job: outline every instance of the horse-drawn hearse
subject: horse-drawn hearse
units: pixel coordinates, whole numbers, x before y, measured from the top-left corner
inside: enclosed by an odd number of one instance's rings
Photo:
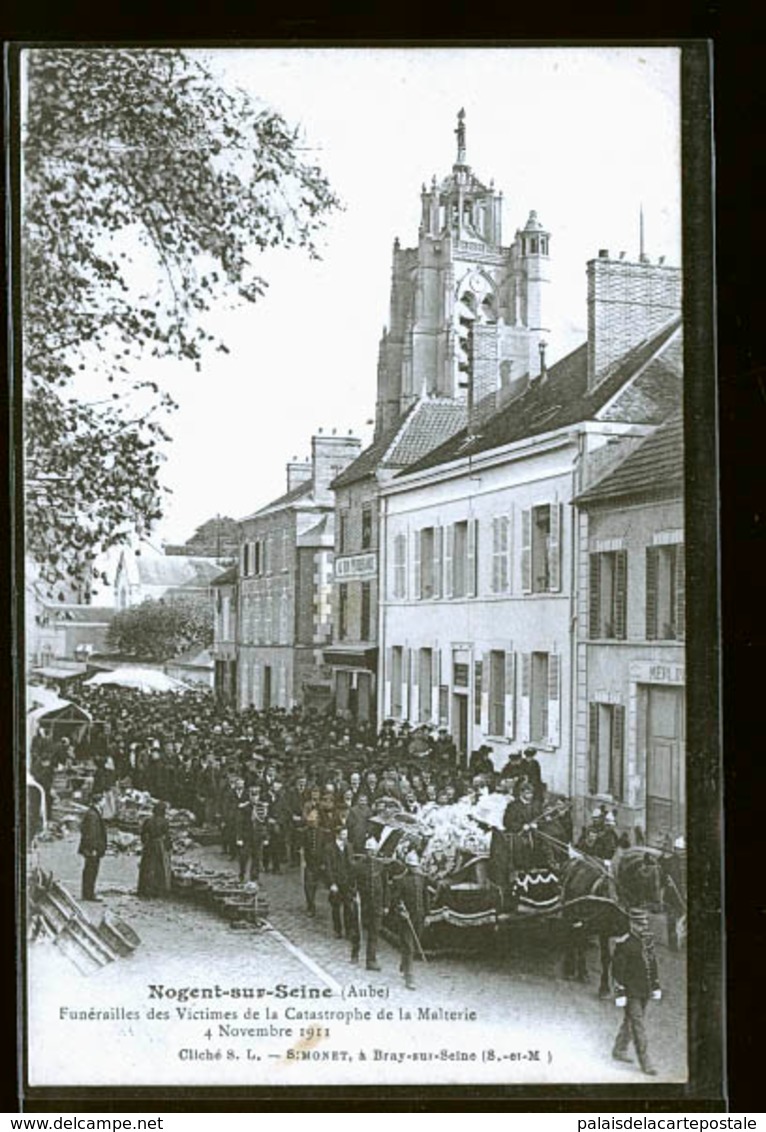
[[[600,941],[601,993],[608,993],[609,939],[626,932],[636,908],[648,912],[666,912],[682,933],[685,920],[685,898],[669,875],[666,853],[646,846],[618,849],[609,862],[572,848],[571,805],[564,799],[553,800],[542,812],[509,830],[506,814],[509,797],[497,793],[447,806],[423,807],[417,816],[392,809],[378,817],[378,855],[396,867],[406,867],[419,875],[422,891],[421,912],[412,926],[423,953],[468,949],[488,944],[493,936],[520,941],[526,928],[533,925],[556,933],[564,948],[565,974],[584,979],[586,946],[592,938]]]

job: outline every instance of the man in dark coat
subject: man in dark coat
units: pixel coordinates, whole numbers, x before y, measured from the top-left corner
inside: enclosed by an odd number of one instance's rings
[[[258,880],[263,866],[263,851],[267,836],[267,824],[268,804],[262,799],[260,784],[256,783],[249,787],[247,800],[238,805],[237,843],[239,854],[239,882],[248,882],[252,879]]]
[[[415,989],[412,968],[414,954],[422,955],[420,940],[423,930],[427,908],[427,887],[417,854],[413,849],[408,852],[405,861],[396,861],[390,869],[388,893],[391,911],[395,917],[400,953],[400,970],[408,989]]]
[[[376,856],[377,842],[372,835],[367,841],[361,853],[355,853],[353,858],[356,872],[356,883],[359,899],[360,925],[365,937],[366,969],[376,971],[380,970],[377,957],[377,947],[383,913],[384,899],[384,863]],[[356,948],[352,948],[352,961],[358,960],[358,943]]]
[[[350,940],[353,959],[359,954],[360,930],[356,894],[356,875],[345,828],[336,828],[334,835],[327,844],[325,860],[329,892],[329,899],[335,937],[341,939],[344,935]]]
[[[93,793],[91,797],[90,804],[82,819],[78,852],[84,859],[81,886],[81,896],[83,900],[91,902],[101,900],[95,894],[95,887],[101,861],[106,852],[107,844],[107,836],[106,827],[101,811],[103,796],[99,793]]]
[[[661,995],[656,958],[646,912],[640,909],[630,909],[630,931],[617,939],[612,959],[612,971],[615,987],[615,1004],[624,1010],[622,1022],[614,1043],[613,1058],[622,1061],[630,1061],[628,1050],[632,1040],[642,1071],[649,1076],[655,1076],[657,1072],[650,1062],[644,1019],[646,1006],[650,998],[659,1000]]]

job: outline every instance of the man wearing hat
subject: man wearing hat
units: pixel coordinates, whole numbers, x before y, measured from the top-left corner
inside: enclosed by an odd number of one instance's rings
[[[661,995],[656,958],[652,939],[648,924],[648,914],[643,908],[631,908],[629,912],[630,924],[629,931],[617,938],[612,960],[612,971],[615,988],[615,1004],[625,1012],[613,1047],[613,1057],[617,1060],[627,1062],[631,1060],[628,1051],[632,1041],[642,1072],[654,1077],[657,1073],[649,1058],[644,1018],[646,1006],[650,998],[660,1001]]]
[[[532,785],[536,802],[542,804],[544,797],[544,789],[541,776],[541,768],[537,756],[537,749],[533,747],[526,747],[523,752],[522,763],[524,775]]]
[[[412,967],[414,954],[424,957],[420,940],[425,920],[427,893],[425,878],[420,867],[420,862],[416,849],[410,848],[403,861],[397,858],[392,865],[389,877],[389,889],[390,907],[395,916],[400,954],[400,969],[407,989],[415,989]]]
[[[607,812],[603,820],[603,826],[598,833],[596,841],[596,855],[605,860],[612,860],[619,842],[619,837],[616,827],[616,818],[614,812]]]
[[[90,902],[97,902],[101,899],[95,895],[95,887],[101,861],[106,852],[107,844],[106,826],[102,814],[103,795],[99,792],[92,792],[90,803],[82,819],[78,852],[84,858],[81,885],[81,899]]]

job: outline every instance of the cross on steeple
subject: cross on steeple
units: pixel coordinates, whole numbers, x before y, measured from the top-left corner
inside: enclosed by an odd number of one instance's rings
[[[461,165],[466,165],[466,139],[465,116],[465,111],[462,107],[458,113],[458,123],[457,127],[454,131],[457,137],[457,159],[456,164]]]

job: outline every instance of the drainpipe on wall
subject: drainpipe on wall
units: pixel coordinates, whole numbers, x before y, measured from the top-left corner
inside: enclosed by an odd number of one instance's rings
[[[580,490],[584,443],[584,434],[579,430],[575,435],[577,450],[572,468],[572,544],[570,568],[570,671],[572,675],[570,682],[570,743],[569,784],[570,800],[574,802],[576,777],[577,735],[577,713],[579,698],[579,671],[578,667],[579,625],[578,621],[579,575],[578,567],[580,550],[579,540],[580,522],[574,499]]]
[[[378,617],[377,640],[378,657],[377,672],[377,723],[379,729],[384,720],[385,704],[385,684],[386,680],[385,661],[386,656],[384,627],[385,621],[385,601],[387,570],[386,552],[387,548],[387,498],[378,494],[379,510],[378,537]]]

